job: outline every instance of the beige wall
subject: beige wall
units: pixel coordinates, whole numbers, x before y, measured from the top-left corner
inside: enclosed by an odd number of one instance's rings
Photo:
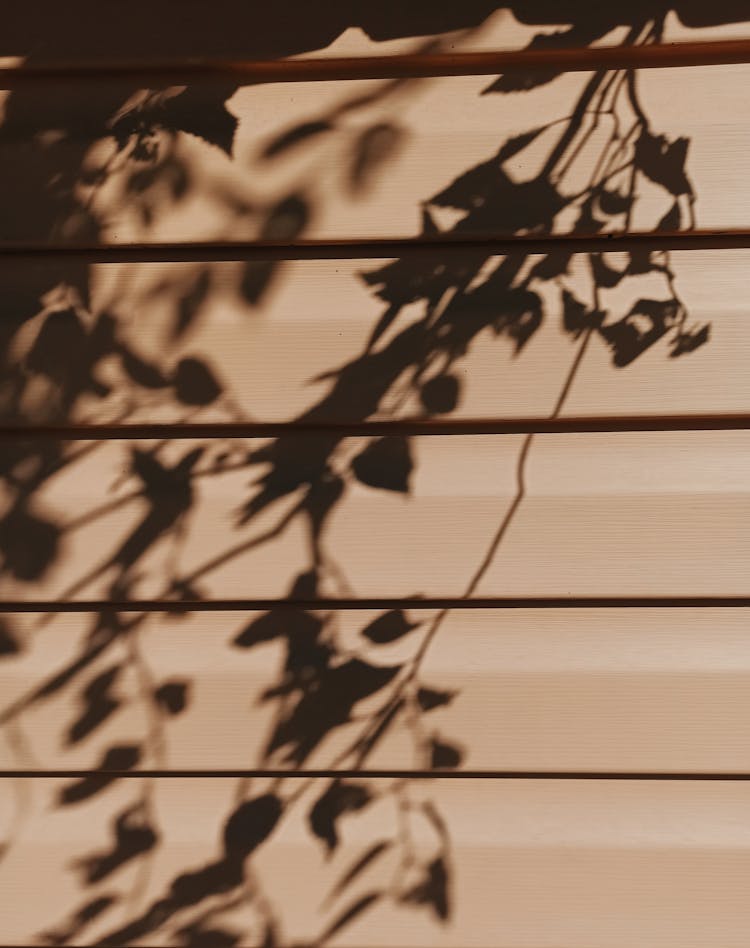
[[[750,860],[750,646],[747,642],[750,475],[747,247],[659,250],[653,232],[748,228],[748,64],[655,69],[605,75],[569,72],[525,91],[485,94],[493,75],[238,84],[218,79],[149,92],[134,78],[26,80],[4,96],[0,138],[0,504],[0,945],[61,944],[207,948],[311,945],[479,948],[745,948],[750,928],[746,889]],[[160,7],[135,31],[133,16],[105,31],[81,0],[80,29],[20,19],[0,44],[4,62],[73,67],[206,56],[338,57],[489,51],[559,44],[566,14],[537,26],[500,9],[405,11],[325,9],[303,27],[269,9],[265,33],[241,32],[250,13],[235,8],[222,31],[198,29],[189,3],[181,26],[164,32]],[[749,38],[741,12],[676,4],[664,22],[663,43]],[[623,232],[645,236],[639,250],[588,253],[568,237]],[[567,43],[614,46],[628,41],[627,10],[591,38],[580,16]],[[554,235],[551,252],[500,256],[482,238]],[[414,238],[399,257],[386,250],[346,242]],[[474,241],[462,249],[418,246],[439,236]],[[342,242],[299,258],[303,240]],[[281,254],[258,255],[255,242],[281,244]],[[126,248],[120,261],[95,249]]]

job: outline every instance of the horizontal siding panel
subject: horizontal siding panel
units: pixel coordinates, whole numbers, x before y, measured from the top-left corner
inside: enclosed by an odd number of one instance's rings
[[[106,243],[381,238],[414,237],[437,230],[467,238],[522,232],[646,231],[691,224],[683,167],[695,187],[699,226],[710,229],[747,228],[747,185],[741,169],[750,143],[742,92],[750,75],[750,64],[646,71],[638,76],[637,101],[649,129],[640,152],[635,201],[629,222],[618,199],[600,206],[596,194],[607,167],[606,188],[625,195],[630,179],[628,147],[621,160],[608,142],[612,124],[604,79],[572,72],[522,94],[482,94],[489,86],[487,75],[428,80],[277,83],[234,88],[226,82],[199,82],[180,95],[168,92],[149,97],[136,82],[101,81],[82,95],[79,85],[62,81],[18,91],[8,97],[0,142],[0,177],[8,181],[0,241],[50,245]],[[617,85],[616,113],[634,141],[638,131],[624,85]],[[503,156],[502,170],[494,157],[510,138],[517,153]],[[553,122],[523,148],[515,138]],[[658,157],[667,144],[648,135],[665,135],[675,146],[666,159]],[[451,182],[467,172],[471,175],[445,195]],[[587,109],[602,108],[598,124]],[[671,213],[677,194],[681,220]],[[691,141],[685,157],[682,138]]]
[[[154,263],[81,265],[61,262],[0,264],[0,323],[6,332],[8,365],[0,401],[0,423],[7,425],[94,424],[264,421],[341,423],[432,414],[446,410],[420,397],[421,381],[442,371],[458,378],[459,390],[454,410],[440,417],[471,419],[549,418],[579,350],[579,328],[565,323],[566,292],[587,303],[592,291],[589,254],[573,255],[561,280],[532,279],[528,286],[538,297],[542,322],[519,352],[505,319],[513,293],[483,283],[502,267],[505,258],[437,251],[410,263],[361,259],[199,264]],[[605,416],[749,412],[746,282],[750,250],[672,252],[671,263],[690,332],[708,325],[708,342],[680,358],[673,358],[681,329],[676,323],[635,349],[628,365],[618,365],[611,339],[597,331],[590,341],[561,412],[563,416]],[[616,325],[646,299],[669,300],[672,293],[662,273],[625,276],[618,286],[598,294],[606,326]],[[447,343],[434,327],[421,324],[429,304],[419,293],[419,280],[444,268],[455,276],[446,285],[456,293],[443,307],[442,322],[450,329]],[[185,359],[200,358],[220,384],[221,394],[197,406],[174,385]],[[61,330],[61,286],[84,287],[91,298]],[[370,352],[368,347],[389,307],[377,294],[387,291],[416,297],[400,309]],[[546,258],[531,254],[523,263],[516,282],[520,285]],[[607,264],[621,271],[628,263],[626,253],[604,254]],[[477,289],[460,290],[464,267],[476,277]],[[54,356],[45,363],[42,351],[47,337],[55,333]],[[79,365],[83,337],[91,341],[89,364]],[[408,272],[397,278],[387,276],[398,265]]]
[[[645,608],[639,597],[748,597],[750,430],[350,438],[335,425],[431,416],[477,421],[742,415],[750,410],[743,328],[748,250],[582,254],[492,258],[479,243],[490,237],[748,230],[746,89],[750,64],[540,76],[529,69],[502,76],[271,82],[203,77],[184,88],[142,90],[149,68],[181,63],[345,57],[400,56],[631,44],[642,16],[539,2],[506,9],[486,0],[415,10],[393,4],[279,5],[262,13],[221,0],[210,11],[188,0],[179,19],[161,2],[114,12],[105,32],[90,0],[76,0],[63,17],[22,13],[0,39],[2,67],[133,67],[128,77],[9,78],[0,121],[0,343],[0,427],[29,429],[26,442],[5,430],[0,451],[0,598],[21,612],[0,619],[0,943],[235,948],[330,944],[344,948],[594,948],[747,946],[750,825],[747,608]],[[475,244],[397,260],[261,260],[259,246],[327,242],[436,239]],[[674,0],[659,41],[750,40],[750,26],[733,0],[702,9]],[[621,608],[425,608],[419,597],[450,599],[621,597]],[[331,432],[271,439],[187,436],[202,422],[333,425]],[[193,263],[89,263],[106,246],[154,258],[163,243]],[[111,438],[119,424],[164,423],[183,436],[159,442]],[[200,263],[194,243],[252,246],[253,260]],[[56,425],[108,426],[79,441],[53,441]],[[252,598],[281,600],[270,612],[223,610]],[[107,608],[141,599],[143,612]],[[183,598],[186,610],[154,611]]]
[[[440,436],[380,441],[324,435],[292,436],[273,442],[232,439],[155,443],[30,441],[7,447],[2,540],[5,558],[2,596],[22,600],[161,599],[178,592],[188,599],[285,597],[317,561],[317,579],[304,581],[300,597],[511,596],[747,596],[750,434],[742,431],[509,436]]]
[[[399,814],[392,783],[368,781],[371,803],[339,819],[340,843],[328,858],[324,841],[313,837],[306,816],[328,784],[317,780],[292,804],[286,802],[302,782],[288,779],[273,789],[286,803],[272,833],[245,864],[250,881],[242,899],[235,888],[203,899],[198,879],[182,908],[171,880],[222,859],[222,826],[239,801],[234,780],[151,781],[149,791],[158,844],[145,856],[135,857],[97,886],[86,886],[80,860],[107,853],[114,842],[111,822],[139,801],[139,781],[122,781],[79,805],[59,806],[62,783],[40,780],[17,791],[10,781],[2,781],[2,819],[13,831],[3,864],[3,912],[0,933],[6,944],[36,943],[41,932],[73,932],[73,944],[184,945],[186,928],[234,933],[240,946],[258,945],[267,918],[276,919],[276,945],[289,946],[319,938],[348,907],[371,892],[383,894],[342,927],[331,943],[352,948],[379,946],[472,946],[476,948],[627,948],[634,944],[698,948],[745,945],[750,920],[745,886],[750,865],[750,789],[745,785],[640,783],[441,781],[400,786],[409,807]],[[447,873],[447,901],[442,922],[426,900],[398,901],[420,883],[428,863],[442,856]],[[335,883],[367,849],[380,841],[388,845],[337,898],[330,897]],[[74,923],[81,906],[105,894],[115,901],[89,924]],[[424,813],[437,814],[447,838]],[[13,799],[16,792],[25,807],[21,816]],[[260,783],[251,790],[255,797],[269,789]]]
[[[201,2],[183,3],[179,30],[175,29],[173,6],[163,0],[157,3],[134,0],[126,10],[113,9],[103,20],[100,7],[91,0],[76,0],[64,14],[53,11],[41,19],[34,7],[15,15],[0,43],[0,55],[64,65],[105,65],[117,60],[147,64],[176,60],[238,58],[274,59],[296,55],[361,56],[418,52],[428,38],[441,42],[450,50],[502,50],[523,47],[538,33],[551,33],[569,24],[574,25],[569,45],[585,45],[600,31],[599,44],[610,45],[625,41],[628,23],[638,17],[639,10],[608,10],[591,29],[589,10],[577,4],[516,4],[512,12],[496,0],[475,0],[461,4],[405,8],[396,2],[331,4],[314,11],[303,2],[287,2],[260,15],[257,10],[231,0],[218,1],[208,16]],[[664,42],[704,41],[750,37],[745,10],[734,0],[705,7],[675,2],[664,23]],[[149,30],[142,29],[143,20],[148,19]]]
[[[372,770],[430,770],[429,739],[436,734],[460,750],[460,769],[494,771],[750,772],[750,650],[747,609],[457,610],[445,616],[419,665],[417,682],[447,702],[421,713],[418,728],[409,707],[404,708],[362,766]],[[155,690],[171,682],[186,688],[186,708],[163,722],[164,758],[150,745],[150,704],[142,699],[141,665],[132,658],[130,637],[113,638],[105,649],[92,654],[92,632],[102,620],[97,615],[3,616],[6,634],[26,648],[0,662],[3,723],[19,727],[22,745],[7,739],[0,747],[0,769],[86,770],[100,766],[109,746],[137,744],[143,748],[140,769],[219,770],[356,767],[356,755],[340,756],[363,732],[367,715],[395,693],[412,693],[396,679],[359,704],[353,721],[331,730],[303,763],[290,762],[283,749],[269,753],[267,747],[285,698],[263,695],[283,682],[287,655],[316,615],[324,641],[335,633],[339,648],[367,663],[407,670],[439,615],[434,610],[410,609],[404,614],[413,628],[401,641],[373,645],[366,632],[383,613],[371,611],[277,614],[275,636],[266,642],[253,639],[270,621],[265,613],[155,614],[136,622],[132,635]],[[89,653],[92,658],[56,691],[50,684]],[[109,686],[92,691],[114,667],[116,671]]]

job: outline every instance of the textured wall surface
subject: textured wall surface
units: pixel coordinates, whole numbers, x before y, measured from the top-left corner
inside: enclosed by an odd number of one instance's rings
[[[0,561],[0,947],[45,945],[195,948],[745,948],[750,942],[750,588],[750,352],[749,15],[746,2],[678,0],[407,3],[195,2],[74,3],[23,6],[0,36]]]

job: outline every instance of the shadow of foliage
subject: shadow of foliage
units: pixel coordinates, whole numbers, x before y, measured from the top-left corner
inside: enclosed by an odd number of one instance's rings
[[[269,540],[302,521],[308,541],[309,569],[291,581],[289,603],[255,616],[231,636],[237,659],[272,641],[282,649],[278,674],[259,699],[274,715],[257,768],[299,771],[292,790],[279,778],[261,793],[240,780],[236,806],[223,818],[215,856],[181,873],[120,923],[103,923],[123,897],[100,890],[43,939],[53,945],[77,943],[96,922],[99,945],[127,945],[159,933],[192,948],[237,945],[245,936],[216,919],[240,898],[257,913],[257,944],[284,944],[282,907],[269,905],[251,860],[291,811],[301,808],[315,845],[328,857],[341,846],[342,826],[387,797],[398,814],[397,824],[357,855],[330,890],[335,904],[375,865],[396,858],[394,880],[361,892],[328,916],[309,944],[321,945],[384,902],[420,910],[442,925],[453,914],[450,829],[431,801],[412,800],[408,777],[370,781],[364,772],[375,749],[398,727],[406,727],[414,746],[415,769],[455,770],[466,751],[430,725],[430,712],[450,704],[455,694],[421,678],[421,664],[447,613],[422,623],[398,609],[363,623],[356,645],[341,637],[336,615],[310,606],[331,582],[346,586],[325,545],[327,522],[353,486],[409,494],[415,462],[409,437],[371,437],[351,457],[341,435],[284,435],[225,463],[218,456],[206,467],[209,441],[169,462],[162,444],[131,448],[125,477],[141,503],[141,519],[125,539],[67,591],[68,599],[106,575],[112,599],[127,599],[150,550],[166,536],[179,543],[196,504],[195,481],[236,467],[258,475],[238,515],[238,529],[288,497],[293,499]],[[364,350],[322,378],[326,392],[294,420],[320,422],[332,416],[363,422],[413,396],[427,415],[447,415],[459,408],[463,394],[459,366],[481,333],[491,333],[519,355],[547,319],[558,318],[571,344],[572,364],[552,416],[559,414],[589,340],[597,336],[610,349],[613,367],[624,368],[661,341],[673,359],[709,342],[709,326],[691,324],[667,253],[632,251],[624,262],[607,254],[589,253],[586,295],[567,284],[572,254],[562,249],[534,259],[520,253],[498,258],[477,249],[434,254],[404,257],[361,274],[363,284],[383,305]],[[578,234],[627,231],[645,181],[661,190],[665,206],[654,230],[693,227],[695,197],[686,138],[669,139],[651,126],[632,70],[592,73],[567,115],[500,142],[494,155],[459,174],[422,207],[422,236],[558,233],[569,219]],[[107,227],[91,201],[115,168],[127,171],[127,196],[148,226],[158,209],[152,194],[178,203],[200,186],[176,144],[187,134],[231,156],[237,121],[225,105],[236,87],[214,81],[181,89],[89,88],[72,104],[67,88],[25,88],[9,96],[0,135],[0,177],[9,200],[4,240],[98,241]],[[169,403],[186,422],[207,406],[230,405],[224,380],[201,354],[154,361],[126,339],[114,314],[92,312],[88,268],[72,261],[19,266],[0,321],[0,414],[17,425],[53,425],[67,419],[81,402],[120,396],[124,421],[138,408]],[[144,30],[130,5],[108,9],[105,31],[100,6],[87,1],[62,6],[41,23],[26,5],[0,44],[41,63],[104,55],[96,42],[106,32],[108,57],[142,61],[192,52],[196,40],[206,55],[284,56],[320,48],[353,25],[379,40],[473,28],[498,8],[491,0],[429,5],[330,3],[321,8],[286,2],[258,11],[220,0],[208,18],[203,4],[183,3],[179,31],[169,17]],[[169,720],[191,707],[191,682],[177,678],[154,682],[136,645],[146,614],[119,615],[105,608],[94,616],[80,653],[2,713],[2,724],[20,726],[24,712],[67,689],[75,690],[75,717],[62,723],[67,745],[83,744],[130,700],[147,707],[150,725],[144,738],[107,747],[93,771],[60,787],[58,806],[80,806],[146,763],[159,768]],[[10,442],[0,458],[0,475],[9,500],[0,517],[1,572],[32,587],[64,556],[65,532],[39,506],[37,496],[48,480],[79,462],[81,453],[53,439]],[[508,6],[520,21],[541,27],[532,48],[587,45],[624,26],[629,44],[659,42],[669,12],[691,27],[747,19],[740,3],[635,2],[619,6],[535,0]],[[73,863],[84,890],[111,880],[124,864],[148,862],[162,842],[150,779],[131,780],[135,800],[113,818],[111,840]],[[352,194],[367,188],[394,157],[409,129],[385,119],[364,129],[341,176]],[[260,237],[281,242],[303,237],[318,207],[303,186],[260,210],[237,205],[238,214],[257,212]],[[209,266],[196,266],[162,290],[173,298],[172,342],[186,336],[215,291]],[[260,160],[271,163],[295,149],[312,148],[336,131],[336,109],[293,126],[266,144]],[[626,312],[607,311],[601,292],[647,276],[663,280],[663,296],[642,296]],[[251,262],[245,267],[240,289],[248,306],[258,306],[278,276],[275,263]],[[611,128],[586,187],[570,188],[570,171],[605,119]],[[303,771],[312,755],[353,725],[358,732],[328,762],[338,776],[306,781]],[[557,78],[552,74],[512,73],[487,83],[486,95],[516,96]],[[213,561],[189,574],[165,577],[165,598],[194,599]],[[545,142],[539,172],[520,180],[508,164]],[[0,625],[0,659],[18,655],[24,648],[8,617]],[[407,828],[416,819],[426,822],[434,842],[426,854],[416,851]],[[111,145],[110,163],[91,172],[86,153],[103,138]],[[496,550],[523,497],[520,492],[503,516],[490,553]],[[135,668],[141,691],[132,699],[119,687],[127,669]],[[409,656],[396,662],[386,656],[391,645],[413,643]],[[32,342],[19,359],[17,340],[33,324]],[[518,458],[521,473],[534,435],[528,435]],[[471,578],[467,598],[480,580],[489,556]],[[448,228],[438,224],[447,209],[456,219]],[[221,562],[245,551],[241,542]],[[124,642],[127,658],[112,660]]]

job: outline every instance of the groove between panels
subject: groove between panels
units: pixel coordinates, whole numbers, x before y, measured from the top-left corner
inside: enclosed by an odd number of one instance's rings
[[[360,599],[250,599],[182,600],[138,600],[116,601],[89,600],[71,601],[37,600],[7,600],[0,602],[0,613],[39,613],[158,612],[185,613],[189,612],[254,611],[282,610],[389,610],[398,608],[416,610],[499,609],[686,608],[750,608],[750,596],[641,596],[599,596],[595,597],[491,597],[466,599],[456,598],[396,598],[392,597]]]
[[[564,252],[575,253],[600,252],[738,249],[750,247],[750,228],[721,231],[704,229],[688,231],[660,231],[644,233],[591,235],[573,234],[540,236],[514,235],[418,238],[329,240],[302,240],[292,244],[266,241],[195,242],[104,245],[67,245],[0,243],[0,259],[63,260],[71,258],[79,262],[102,263],[161,262],[227,262],[254,259],[272,260],[379,259],[443,252],[500,255]]]
[[[295,779],[364,777],[373,779],[478,780],[581,780],[655,781],[750,782],[750,772],[594,771],[519,770],[505,771],[465,770],[461,771],[385,769],[338,770],[334,769],[287,770],[280,769],[174,770],[41,770],[0,770],[0,778],[15,779],[83,779],[94,776],[116,779],[199,779],[204,778],[227,779],[260,778]]]
[[[273,438],[315,435],[334,435],[343,437],[402,436],[534,434],[730,430],[750,430],[750,413],[725,414],[546,418],[486,419],[455,419],[451,420],[422,418],[341,423],[253,422],[241,423],[177,423],[93,424],[46,426],[0,426],[0,441],[27,441],[35,439],[94,440],[241,438]]]
[[[750,39],[606,47],[585,47],[561,49],[526,49],[501,51],[424,53],[378,56],[315,58],[308,57],[270,61],[204,60],[196,59],[145,66],[136,62],[77,64],[33,64],[0,68],[1,88],[12,89],[29,83],[65,80],[86,81],[113,79],[182,84],[198,80],[229,79],[244,83],[445,77],[468,75],[485,75],[526,70],[573,71],[610,70],[740,64],[750,62]]]

